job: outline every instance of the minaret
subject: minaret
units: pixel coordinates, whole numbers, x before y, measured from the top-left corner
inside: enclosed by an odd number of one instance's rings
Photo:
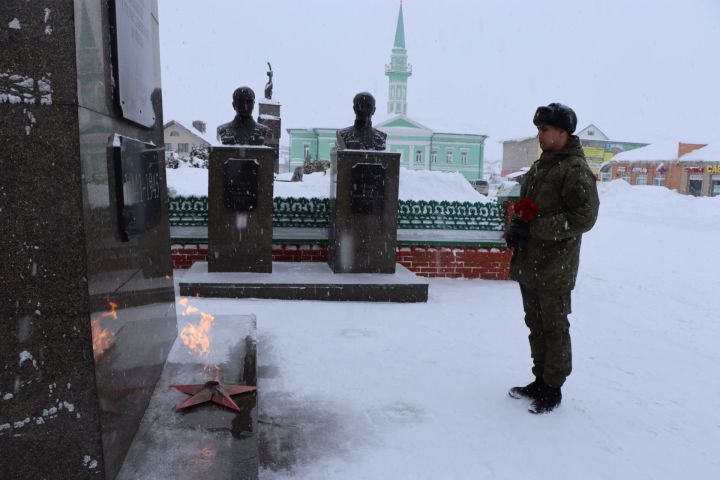
[[[389,78],[388,107],[387,113],[392,114],[407,114],[407,79],[412,73],[412,66],[407,63],[407,51],[405,48],[405,40],[403,16],[402,4],[401,0],[394,43],[391,56],[391,63],[385,66],[385,73]]]

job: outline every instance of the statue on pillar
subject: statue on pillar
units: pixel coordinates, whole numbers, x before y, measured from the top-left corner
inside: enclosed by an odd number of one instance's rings
[[[272,68],[270,62],[267,62],[269,69],[267,73],[268,79],[268,81],[265,86],[265,98],[269,100],[272,99],[272,95],[273,83],[272,79],[273,77],[273,73]]]

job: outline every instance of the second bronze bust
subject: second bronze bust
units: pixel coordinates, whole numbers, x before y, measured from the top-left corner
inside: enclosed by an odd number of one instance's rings
[[[248,87],[240,87],[233,92],[233,107],[236,112],[236,117],[232,121],[218,127],[217,132],[218,140],[225,145],[264,145],[266,141],[272,137],[271,131],[263,125],[257,123],[252,117],[252,113],[255,101],[255,95],[252,89]]]
[[[369,92],[360,92],[354,98],[353,103],[353,107],[356,117],[354,125],[336,132],[338,149],[377,150],[385,150],[387,134],[372,127],[371,118],[375,111],[375,99]]]

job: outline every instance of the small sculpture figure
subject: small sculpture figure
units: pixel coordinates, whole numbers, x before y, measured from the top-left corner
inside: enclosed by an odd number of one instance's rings
[[[233,107],[236,112],[235,118],[231,121],[218,127],[217,134],[218,140],[224,145],[264,145],[267,139],[272,138],[272,133],[269,128],[257,123],[252,116],[252,112],[254,107],[255,97],[253,90],[248,87],[238,87],[233,94]]]
[[[267,99],[271,99],[272,97],[273,81],[272,82],[273,74],[272,68],[270,62],[267,62],[269,69],[267,73],[268,79],[268,81],[265,86],[265,98]]]
[[[372,127],[371,118],[376,109],[374,96],[367,92],[360,92],[353,98],[353,108],[356,115],[355,122],[353,126],[337,131],[337,141],[338,149],[381,150],[385,150],[387,134]]]

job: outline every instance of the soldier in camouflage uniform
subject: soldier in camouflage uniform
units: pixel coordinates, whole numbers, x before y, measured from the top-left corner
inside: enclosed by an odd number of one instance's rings
[[[537,109],[533,122],[538,127],[538,138],[542,153],[524,178],[521,189],[521,201],[534,207],[534,217],[515,215],[511,221],[506,236],[508,247],[514,248],[511,266],[511,278],[519,282],[525,314],[525,321],[530,331],[529,337],[535,380],[525,387],[513,387],[508,394],[515,398],[528,398],[532,400],[531,413],[545,413],[551,411],[561,403],[561,388],[572,368],[568,315],[571,311],[571,291],[574,287],[578,269],[582,234],[590,230],[596,221],[599,204],[595,177],[587,164],[578,137],[573,135],[577,121],[575,113],[565,105],[553,103]]]

